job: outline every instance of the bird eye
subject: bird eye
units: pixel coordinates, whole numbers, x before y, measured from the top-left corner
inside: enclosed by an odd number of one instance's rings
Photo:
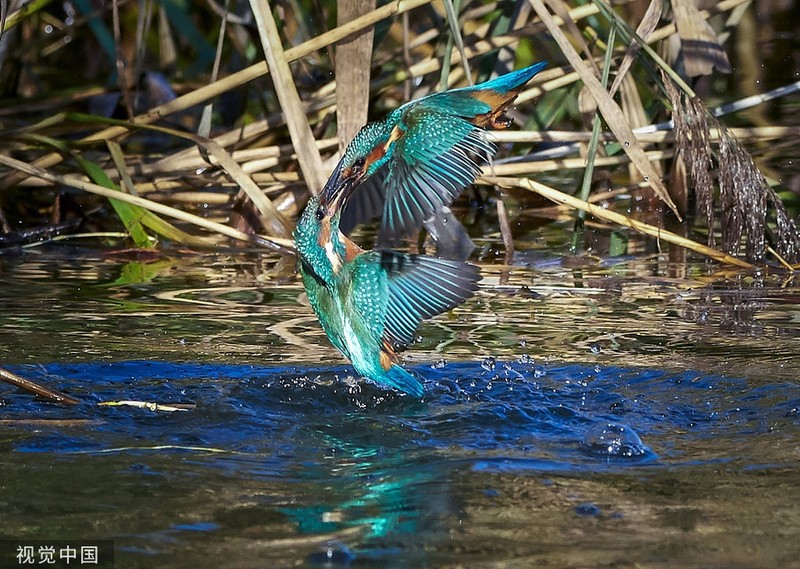
[[[315,216],[317,221],[321,221],[325,216],[325,210],[323,206],[319,206],[316,211]]]

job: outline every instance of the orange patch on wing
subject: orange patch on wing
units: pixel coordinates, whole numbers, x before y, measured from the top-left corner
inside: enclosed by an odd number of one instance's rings
[[[393,348],[390,343],[384,340],[382,348],[380,354],[380,362],[383,369],[388,371],[397,361],[397,358]]]

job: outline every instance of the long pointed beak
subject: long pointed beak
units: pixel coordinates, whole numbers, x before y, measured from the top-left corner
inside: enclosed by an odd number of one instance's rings
[[[342,176],[343,170],[343,162],[341,159],[330,176],[320,194],[320,204],[325,206],[329,209],[335,209],[345,197],[345,188],[350,185],[348,179]]]

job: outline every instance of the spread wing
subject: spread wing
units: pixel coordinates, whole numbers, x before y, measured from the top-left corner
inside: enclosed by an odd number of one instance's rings
[[[391,157],[372,177],[380,176],[377,182],[363,184],[353,194],[343,216],[351,227],[376,215],[382,202],[382,220],[378,242],[386,246],[391,246],[421,227],[424,221],[449,206],[465,187],[474,181],[497,150],[495,145],[487,139],[483,126],[507,127],[501,117],[523,86],[546,64],[540,63],[478,85],[433,94],[402,106],[388,116],[382,126],[392,130],[390,139],[395,141]]]
[[[459,116],[448,115],[438,110],[429,110],[426,105],[416,104],[404,113],[402,122],[395,127],[404,131],[397,141],[393,157],[386,165],[387,171],[384,183],[385,199],[379,242],[391,243],[408,235],[420,227],[425,220],[453,202],[466,186],[475,180],[496,150],[495,145],[486,139],[485,131]]]
[[[388,279],[388,299],[382,339],[395,349],[402,349],[413,341],[415,331],[422,321],[455,307],[471,297],[478,288],[477,284],[480,279],[480,274],[477,267],[468,263],[414,255],[388,250],[376,250],[364,254],[376,262],[386,274]]]

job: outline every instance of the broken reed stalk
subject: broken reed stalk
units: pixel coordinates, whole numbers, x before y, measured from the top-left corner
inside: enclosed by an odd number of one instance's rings
[[[556,203],[563,204],[576,209],[580,209],[596,217],[640,232],[694,251],[721,262],[742,268],[753,269],[753,265],[740,259],[678,235],[662,228],[645,223],[579,199],[559,191],[529,178],[483,177],[482,182],[508,188],[523,188],[534,192]]]

